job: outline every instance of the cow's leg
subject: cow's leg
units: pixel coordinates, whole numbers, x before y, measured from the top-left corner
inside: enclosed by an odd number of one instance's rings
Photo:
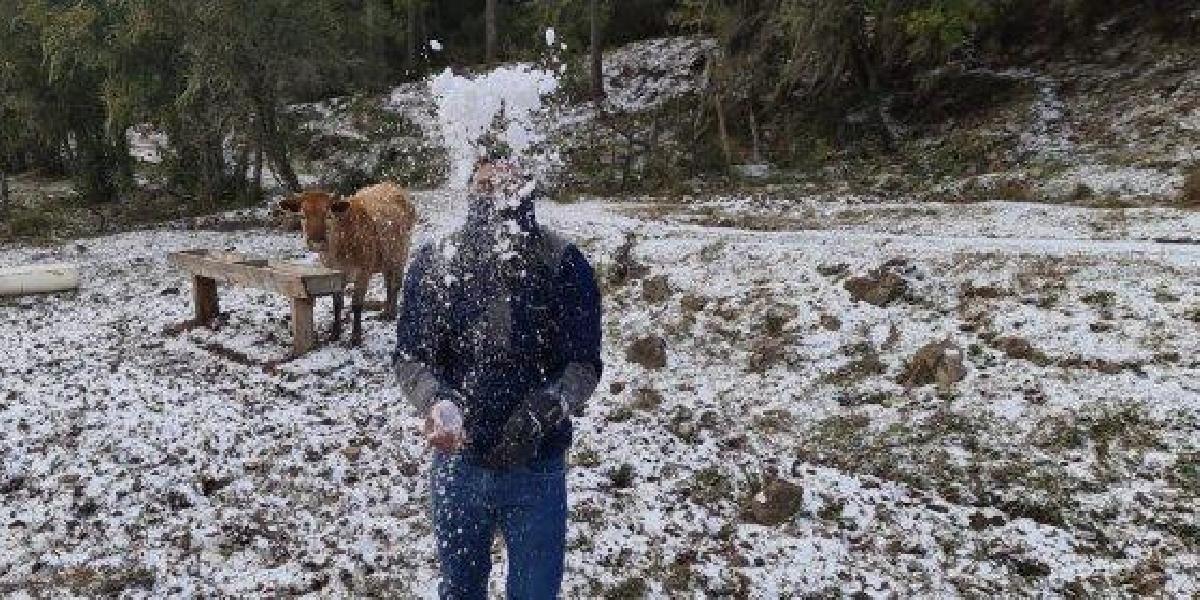
[[[331,332],[332,339],[336,340],[340,340],[342,332],[342,316],[344,305],[344,292],[340,291],[332,294],[333,316],[333,320]]]
[[[400,285],[400,277],[397,270],[388,270],[383,273],[385,279],[386,293],[386,301],[383,313],[383,318],[390,321],[396,318],[397,311],[398,289]]]
[[[365,298],[369,284],[371,273],[361,271],[355,274],[351,308],[353,319],[351,343],[354,347],[361,344],[362,334],[362,314]]]

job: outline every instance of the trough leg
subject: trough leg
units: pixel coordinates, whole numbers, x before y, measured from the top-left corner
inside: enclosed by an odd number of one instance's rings
[[[332,293],[333,313],[332,338],[339,341],[342,333],[342,315],[344,307],[344,293]]]
[[[312,298],[292,298],[292,325],[294,340],[294,354],[298,356],[308,352],[316,346],[316,338],[314,329],[313,312],[314,303]]]
[[[193,276],[193,298],[195,310],[195,319],[198,324],[207,325],[219,315],[219,301],[217,293],[217,284],[215,280],[210,278]]]

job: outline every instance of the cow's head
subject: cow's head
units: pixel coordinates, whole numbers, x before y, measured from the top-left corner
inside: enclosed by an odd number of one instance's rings
[[[301,215],[307,247],[312,251],[323,252],[329,250],[329,240],[336,232],[339,218],[345,214],[350,205],[347,200],[325,192],[309,191],[293,195],[280,203],[281,208]]]

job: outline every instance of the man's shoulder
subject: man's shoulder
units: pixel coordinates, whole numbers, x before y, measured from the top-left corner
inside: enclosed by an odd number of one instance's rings
[[[542,262],[553,271],[560,274],[566,271],[576,270],[582,267],[591,267],[588,259],[576,243],[570,238],[560,233],[543,227],[539,252]]]
[[[542,241],[540,251],[542,261],[558,276],[571,278],[587,276],[591,276],[592,268],[588,258],[576,243],[568,237],[560,233],[543,229]]]
[[[543,227],[541,231],[539,249],[540,259],[544,265],[555,270],[560,269],[569,251],[574,245],[567,237],[557,232]]]

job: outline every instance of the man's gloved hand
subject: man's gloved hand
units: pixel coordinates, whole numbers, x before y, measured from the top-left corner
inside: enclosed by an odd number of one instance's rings
[[[521,404],[516,408],[504,426],[499,443],[484,459],[484,466],[492,469],[503,470],[527,464],[535,455],[545,436],[567,418],[566,408],[558,385],[553,385],[533,393]]]
[[[466,439],[463,415],[457,401],[459,396],[451,392],[439,392],[438,397],[426,417],[424,431],[426,438],[433,447],[441,451],[451,453],[460,451]]]

